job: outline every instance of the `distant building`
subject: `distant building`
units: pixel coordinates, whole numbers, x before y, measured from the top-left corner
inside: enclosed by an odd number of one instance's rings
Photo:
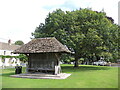
[[[16,49],[20,47],[21,46],[17,45],[11,44],[11,40],[8,40],[8,43],[0,42],[0,66],[4,67],[5,66],[16,66],[17,64],[20,65],[20,60],[17,58],[11,56],[17,56],[20,54],[13,54],[12,52]],[[3,56],[8,56],[6,58],[4,57],[3,59]]]

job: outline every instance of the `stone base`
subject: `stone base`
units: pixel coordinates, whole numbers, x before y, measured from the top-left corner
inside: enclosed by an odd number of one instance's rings
[[[57,75],[47,74],[39,73],[41,74],[31,74],[27,73],[29,74],[22,74],[10,75],[12,77],[21,78],[25,78],[38,79],[65,79],[71,75],[72,74],[61,73]]]

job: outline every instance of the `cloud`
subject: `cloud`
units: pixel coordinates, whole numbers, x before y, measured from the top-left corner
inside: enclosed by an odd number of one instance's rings
[[[92,10],[101,11],[103,8],[105,12],[106,12],[107,16],[112,17],[115,21],[115,23],[118,23],[118,1],[120,0],[62,0],[65,1],[59,4],[57,3],[58,4],[54,4],[50,5],[52,4],[46,5],[44,5],[43,9],[44,7],[44,9],[52,11],[56,9],[56,8],[60,8],[65,11],[67,10],[72,11],[70,10],[75,10],[81,8],[92,8]]]
[[[34,32],[35,28],[42,22],[43,24],[48,13],[59,8],[60,8],[65,11],[67,10],[68,11],[75,10],[81,8],[85,8],[89,7],[93,9],[94,10],[101,11],[104,7],[104,9],[108,16],[112,16],[111,17],[116,20],[115,21],[117,24],[118,12],[118,7],[117,5],[119,0],[0,0],[0,32],[0,38],[10,39],[8,38],[10,38],[15,41],[18,40],[23,40],[26,44],[26,42],[30,41],[31,33],[32,32]]]
[[[28,42],[29,41],[31,36],[31,32],[35,32],[34,31],[36,27],[37,26],[38,26],[40,22],[44,22],[44,18],[45,20],[47,13],[48,15],[48,11],[43,8],[42,7],[41,9],[42,5],[38,0],[38,3],[30,0],[31,1],[27,0],[17,0],[19,1],[15,0],[5,0],[0,3],[0,9],[1,13],[0,18],[0,26],[1,24],[0,31],[1,29],[0,37],[2,37],[6,39],[12,38],[10,39],[15,40],[24,40],[24,42]]]
[[[118,23],[118,4],[119,0],[73,0],[76,2],[74,2],[77,8],[78,7],[87,8],[88,7],[93,9],[94,10],[101,11],[103,8],[104,10],[108,16],[112,17],[115,21],[115,23]]]

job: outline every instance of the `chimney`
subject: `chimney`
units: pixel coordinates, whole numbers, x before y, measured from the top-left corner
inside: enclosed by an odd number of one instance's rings
[[[8,42],[9,45],[11,45],[11,39],[9,39]]]

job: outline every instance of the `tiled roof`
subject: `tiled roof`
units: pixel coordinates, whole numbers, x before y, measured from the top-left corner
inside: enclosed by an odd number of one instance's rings
[[[59,42],[56,38],[52,37],[48,38],[40,38],[31,40],[31,41],[17,49],[12,53],[36,53],[51,52],[63,52],[70,53],[70,51],[66,48],[68,47],[66,47]]]
[[[7,43],[0,42],[0,50],[8,50],[13,51],[21,46],[18,45],[12,45],[14,44],[11,45]]]

